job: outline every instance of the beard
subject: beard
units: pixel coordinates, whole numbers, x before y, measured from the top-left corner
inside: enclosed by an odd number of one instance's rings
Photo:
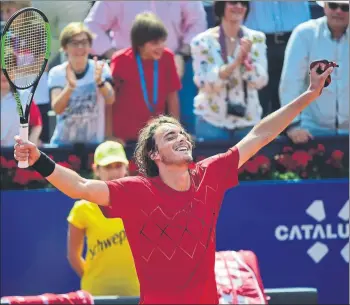
[[[180,165],[189,164],[193,162],[193,159],[192,154],[187,154],[189,155],[179,156],[174,155],[172,156],[161,156],[161,161],[166,165]]]

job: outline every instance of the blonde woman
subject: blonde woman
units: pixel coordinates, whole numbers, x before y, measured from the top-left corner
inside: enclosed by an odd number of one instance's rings
[[[60,36],[60,43],[63,50],[66,53],[68,61],[60,65],[56,66],[49,71],[48,82],[52,109],[57,113],[57,122],[55,130],[51,139],[51,144],[63,145],[77,143],[76,142],[97,144],[102,142],[105,138],[105,105],[114,103],[114,90],[111,84],[111,74],[108,65],[103,62],[98,62],[96,58],[94,60],[88,59],[93,37],[91,32],[85,27],[83,23],[74,22],[67,25],[63,30]]]
[[[98,205],[84,200],[76,202],[68,217],[69,226],[68,237],[68,258],[72,267],[81,279],[81,289],[88,291],[95,296],[110,295],[133,296],[139,296],[139,284],[135,268],[133,259],[122,221],[120,218],[108,219],[104,217]],[[93,168],[96,178],[105,181],[118,179],[126,176],[128,171],[128,163],[123,146],[119,143],[114,141],[106,141],[97,147],[95,152]],[[85,237],[87,240],[87,249],[85,258],[82,257]]]

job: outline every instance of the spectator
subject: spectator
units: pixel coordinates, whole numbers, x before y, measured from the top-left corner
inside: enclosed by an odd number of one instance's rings
[[[105,218],[98,206],[99,205],[83,200],[76,202],[68,217],[69,226],[68,237],[68,258],[71,265],[81,279],[81,288],[95,296],[111,295],[132,296],[137,296],[140,294],[139,285],[132,254],[130,248],[125,232],[123,221],[119,218],[109,219]],[[112,141],[106,141],[98,146],[95,151],[93,169],[96,178],[105,181],[118,179],[126,176],[128,169],[128,161],[123,146],[119,143]],[[85,237],[86,237],[87,247],[85,258],[82,257]]]
[[[176,118],[179,118],[179,110],[178,91],[181,87],[180,79],[177,73],[174,58],[174,54],[169,50],[165,48],[165,41],[167,37],[167,32],[162,22],[153,13],[143,13],[136,17],[131,29],[131,35],[132,47],[121,50],[116,52],[111,61],[111,69],[113,78],[116,88],[116,102],[113,106],[113,111],[109,111],[108,122],[113,122],[113,136],[120,138],[124,141],[136,141],[138,136],[138,132],[151,117],[167,112]]]
[[[200,90],[194,101],[196,120],[195,131],[196,137],[205,140],[230,140],[232,136],[243,137],[254,125],[260,121],[262,111],[259,101],[257,90],[265,86],[268,80],[265,37],[263,33],[249,29],[241,24],[249,11],[249,1],[215,1],[214,6],[215,15],[220,22],[219,26],[211,28],[195,37],[191,43],[193,61],[194,81]]]
[[[49,94],[47,86],[47,81],[48,73],[46,69],[43,74],[36,89],[34,99],[37,106],[32,106],[35,110],[39,109],[41,114],[42,122],[42,130],[40,134],[40,141],[46,143],[49,141],[49,131],[48,112],[50,109],[50,105]],[[17,11],[23,8],[32,6],[32,1],[1,1],[1,20],[5,22]]]
[[[52,109],[57,113],[57,122],[55,130],[51,139],[51,144],[61,145],[77,143],[101,143],[105,137],[105,104],[109,104],[114,102],[114,91],[111,83],[111,77],[109,67],[103,63],[88,58],[93,37],[91,32],[87,29],[83,23],[75,22],[67,25],[63,30],[60,37],[61,47],[67,55],[68,61],[54,67],[49,73],[48,80]]]
[[[1,10],[1,21],[7,22],[10,17],[17,11],[23,8],[32,6],[31,5],[32,1],[23,0],[19,1],[1,1],[0,12]]]
[[[69,1],[54,1],[32,0],[33,6],[43,11],[47,17],[50,23],[52,36],[51,43],[52,44],[50,60],[50,67],[63,63],[64,62],[60,62],[60,55],[59,38],[60,34],[67,24],[78,21],[82,21],[86,17],[91,5],[89,0]]]
[[[246,20],[245,25],[249,28],[265,33],[266,37],[268,65],[269,81],[268,85],[259,91],[259,97],[263,110],[263,117],[280,108],[280,103],[278,89],[284,58],[285,49],[292,31],[297,25],[310,19],[310,10],[308,1],[250,1],[251,8]]]
[[[15,142],[14,137],[18,134],[20,126],[20,119],[16,109],[17,104],[13,95],[10,90],[10,86],[5,76],[1,69],[1,147],[6,147],[13,146]],[[42,120],[40,112],[37,106],[33,100],[30,110],[29,129],[29,141],[35,143],[40,144],[39,138],[42,130]],[[21,90],[19,91],[23,109],[25,108],[30,91],[26,90]]]
[[[35,100],[39,110],[41,114],[43,126],[42,132],[40,138],[41,142],[46,143],[50,142],[49,129],[49,121],[48,112],[51,110],[50,99],[49,91],[48,86],[48,66],[47,66],[42,76],[41,77],[35,92],[34,99]]]
[[[184,58],[189,57],[190,53],[190,49],[189,45],[192,38],[199,33],[205,30],[207,26],[206,21],[206,16],[203,4],[199,1],[155,1],[96,1],[85,21],[86,24],[89,28],[96,36],[93,43],[92,50],[93,54],[110,58],[116,50],[124,49],[130,47],[130,43],[129,34],[132,23],[137,14],[147,11],[154,12],[162,21],[169,34],[166,43],[167,47],[176,54],[175,60],[177,64],[177,69],[180,77],[182,77],[184,70]]]
[[[334,1],[330,2],[317,2],[324,6],[325,16],[317,19],[313,19],[298,26],[294,30],[286,48],[285,61],[281,78],[280,89],[280,94],[282,105],[286,105],[306,89],[308,84],[307,82],[309,67],[310,63],[315,60],[324,59],[337,62],[340,66],[334,70],[331,83],[328,87],[324,88],[321,96],[301,113],[287,131],[288,135],[294,143],[306,143],[314,136],[325,135],[348,134],[349,128],[349,56],[349,31],[348,27],[349,21],[349,3],[346,1]]]

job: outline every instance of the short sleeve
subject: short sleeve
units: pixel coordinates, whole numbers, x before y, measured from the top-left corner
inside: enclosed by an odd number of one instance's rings
[[[173,53],[169,51],[167,58],[167,62],[169,67],[167,76],[168,78],[168,89],[167,87],[168,94],[180,90],[182,86],[181,83],[180,78],[177,71],[175,62],[175,58]]]
[[[86,211],[85,213],[86,206],[83,201],[77,201],[74,205],[69,214],[67,218],[67,221],[71,224],[79,229],[84,229],[87,227],[86,222]]]
[[[64,88],[66,84],[65,71],[65,64],[61,64],[63,65],[56,66],[49,71],[48,76],[48,87],[50,91],[55,88]]]
[[[113,56],[110,63],[110,70],[112,81],[115,87],[116,92],[118,92],[124,80],[119,72],[122,71],[123,71],[123,59],[121,58],[125,57],[119,53],[121,52],[115,52]]]
[[[117,77],[118,72],[121,67],[122,63],[122,56],[120,52],[115,52],[117,53],[114,53],[111,59],[110,64],[111,75],[113,78]]]
[[[134,196],[137,196],[138,184],[138,177],[127,177],[119,179],[108,181],[106,183],[109,189],[109,193],[110,201],[108,206],[99,206],[102,212],[106,218],[124,218],[134,208],[132,204]]]
[[[218,154],[214,156],[210,157],[199,162],[197,165],[201,167],[207,168],[210,172],[212,176],[214,176],[219,185],[225,190],[235,187],[239,182],[238,177],[239,152],[237,146],[229,149],[226,153]]]

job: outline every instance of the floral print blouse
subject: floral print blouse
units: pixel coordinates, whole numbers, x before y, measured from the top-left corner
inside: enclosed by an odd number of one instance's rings
[[[251,56],[252,64],[253,68],[248,71],[243,64],[235,69],[228,80],[219,79],[219,69],[224,63],[221,53],[221,47],[219,42],[213,33],[213,28],[197,35],[191,42],[191,53],[193,61],[194,81],[199,89],[198,95],[194,98],[194,111],[195,115],[200,116],[209,123],[217,127],[232,129],[241,128],[252,126],[260,121],[262,113],[262,108],[259,101],[258,90],[267,85],[268,81],[268,75],[265,37],[264,33],[246,28],[242,26],[243,35],[252,41]],[[227,114],[227,95],[230,102],[236,104],[244,104],[247,108],[245,117],[238,117],[233,115]],[[233,62],[238,54],[240,46],[238,45],[234,51],[233,55],[228,57],[228,63]],[[247,101],[245,98],[243,81],[247,82]]]

